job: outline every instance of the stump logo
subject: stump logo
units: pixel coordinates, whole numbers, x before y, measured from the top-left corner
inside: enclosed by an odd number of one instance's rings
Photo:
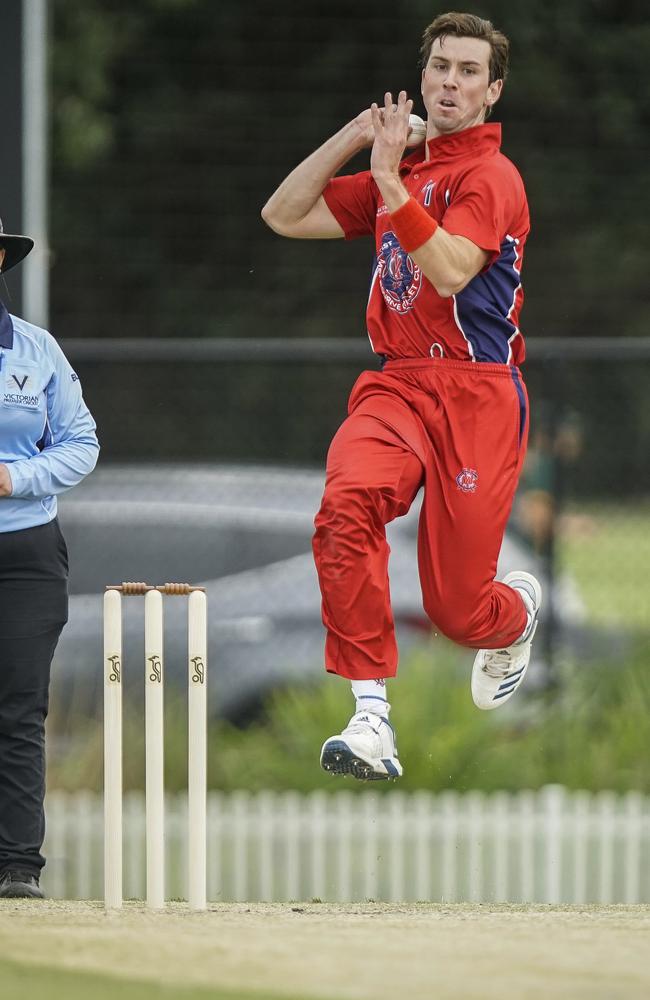
[[[393,232],[387,231],[383,235],[377,259],[379,280],[383,296],[390,309],[400,314],[406,314],[412,307],[421,287],[421,271],[411,258],[402,248]]]

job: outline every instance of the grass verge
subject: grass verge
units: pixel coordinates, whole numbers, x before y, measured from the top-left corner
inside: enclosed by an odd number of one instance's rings
[[[0,995],[8,1000],[98,1000],[115,1000],[116,996],[121,1000],[295,1000],[295,996],[267,993],[198,987],[183,988],[178,986],[126,979],[95,973],[56,969],[47,966],[29,965],[0,959]]]

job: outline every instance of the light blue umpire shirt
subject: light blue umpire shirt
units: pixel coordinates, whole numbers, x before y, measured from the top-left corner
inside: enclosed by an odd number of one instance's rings
[[[48,332],[9,314],[0,302],[0,462],[7,466],[13,486],[12,496],[0,498],[0,533],[25,529],[52,521],[57,513],[57,495],[73,487],[92,471],[96,464],[99,450],[95,423],[83,400],[80,382],[56,341]]]

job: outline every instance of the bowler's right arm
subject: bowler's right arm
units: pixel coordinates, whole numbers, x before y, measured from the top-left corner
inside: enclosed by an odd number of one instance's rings
[[[367,109],[346,125],[294,169],[279,186],[262,209],[262,219],[277,233],[286,237],[308,239],[327,239],[344,238],[344,232],[325,202],[322,193],[328,183],[341,167],[360,151],[371,146],[375,139],[370,110]]]

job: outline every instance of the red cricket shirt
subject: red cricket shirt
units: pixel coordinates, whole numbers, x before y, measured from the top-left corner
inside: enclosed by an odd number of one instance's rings
[[[525,347],[518,325],[523,296],[521,269],[525,242],[530,228],[527,202],[523,182],[515,166],[500,152],[501,128],[499,124],[485,124],[431,140],[402,161],[399,173],[408,191],[448,233],[465,237],[490,254],[490,264],[459,293],[443,299],[400,244],[390,226],[390,215],[370,171],[333,178],[324,189],[323,197],[348,239],[375,235],[376,255],[367,310],[368,332],[374,352],[395,359],[436,356],[481,362],[520,364],[525,358]]]

